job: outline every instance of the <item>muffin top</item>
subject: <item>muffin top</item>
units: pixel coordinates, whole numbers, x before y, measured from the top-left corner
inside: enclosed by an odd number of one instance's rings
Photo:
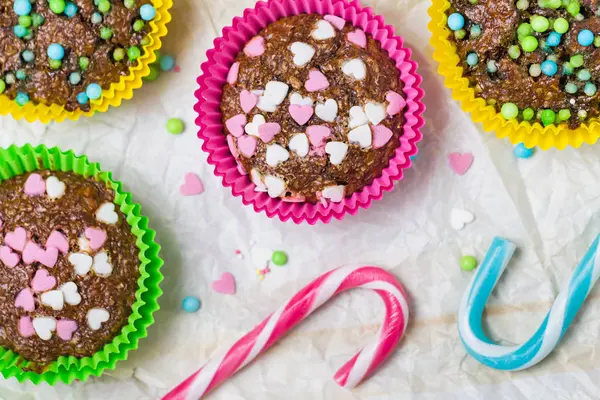
[[[138,251],[135,238],[123,214],[114,204],[114,193],[102,183],[71,173],[48,171],[33,172],[0,183],[0,327],[0,345],[13,350],[27,360],[35,362],[31,369],[39,370],[62,355],[80,357],[92,355],[115,337],[127,322],[135,296],[139,274]]]
[[[89,110],[89,100],[99,98],[103,89],[108,89],[113,82],[118,82],[122,76],[128,75],[130,66],[135,64],[140,56],[145,35],[151,30],[146,19],[153,19],[156,12],[151,5],[151,0],[121,0],[117,1],[103,0],[36,0],[31,3],[27,0],[0,0],[0,91],[21,105],[31,101],[48,105],[57,104],[70,111],[78,109]]]
[[[591,0],[450,0],[451,7],[448,11],[448,26],[453,32],[452,39],[456,45],[460,66],[477,94],[496,107],[506,119],[512,119],[541,122],[544,126],[564,123],[574,129],[588,118],[597,117],[599,112],[598,80],[600,76],[600,22],[598,2]]]
[[[403,124],[402,109],[405,105],[399,73],[389,56],[372,36],[333,15],[302,14],[279,20],[268,26],[248,42],[231,67],[223,92],[221,106],[222,118],[231,152],[239,162],[239,170],[248,172],[258,191],[265,191],[272,197],[281,197],[286,201],[337,202],[368,185],[379,176],[398,146]]]

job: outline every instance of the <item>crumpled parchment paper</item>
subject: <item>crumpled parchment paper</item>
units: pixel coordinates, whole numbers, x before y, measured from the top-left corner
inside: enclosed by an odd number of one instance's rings
[[[459,269],[460,255],[475,254],[481,261],[493,237],[499,235],[515,241],[520,248],[490,301],[487,319],[491,335],[504,343],[522,343],[537,329],[557,292],[560,283],[567,278],[599,230],[600,184],[600,155],[596,147],[539,152],[527,160],[516,160],[509,143],[479,129],[450,97],[435,70],[427,27],[429,2],[424,0],[364,1],[389,22],[413,49],[424,79],[427,124],[416,163],[394,190],[367,210],[328,225],[299,226],[258,215],[223,188],[208,165],[195,131],[193,105],[199,66],[218,31],[255,2],[251,0],[177,0],[163,52],[176,56],[181,73],[164,73],[157,82],[147,84],[119,108],[93,118],[44,126],[0,118],[0,145],[42,143],[86,154],[116,176],[143,206],[163,248],[165,294],[148,338],[115,370],[81,384],[36,387],[11,380],[0,381],[1,400],[157,399],[203,364],[219,348],[227,347],[281,305],[288,297],[323,272],[346,263],[366,262],[389,268],[403,283],[410,295],[411,323],[399,349],[376,375],[352,392],[339,388],[332,379],[334,372],[376,332],[384,312],[376,294],[355,290],[329,303],[280,343],[208,397],[227,400],[474,399],[598,399],[600,371],[600,289],[596,289],[557,350],[540,365],[525,372],[512,373],[490,370],[468,357],[457,335],[456,318],[458,302],[472,274]],[[264,282],[259,280],[248,255],[252,239],[262,246],[285,250],[291,262],[285,267],[272,267]],[[186,172],[197,172],[203,179],[207,192],[197,197],[180,197],[178,189]],[[472,152],[476,160],[464,177],[453,174],[446,157],[453,151]],[[213,293],[209,284],[225,271],[235,274],[239,291],[234,297]],[[449,219],[453,206],[474,212],[476,220],[461,231],[451,229]],[[176,115],[187,122],[187,132],[178,137],[165,133],[165,120]],[[179,307],[185,295],[198,295],[203,302],[200,312],[186,315]],[[246,256],[242,261],[233,254],[239,248]]]

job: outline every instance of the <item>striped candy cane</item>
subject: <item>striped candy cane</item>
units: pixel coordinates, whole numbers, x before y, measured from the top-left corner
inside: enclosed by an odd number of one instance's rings
[[[459,335],[468,352],[476,359],[488,367],[504,370],[520,370],[528,368],[543,360],[557,345],[569,327],[572,321],[600,276],[600,253],[598,249],[600,235],[599,235],[558,295],[542,324],[530,339],[522,345],[504,346],[495,344],[484,333],[482,325],[482,316],[486,302],[513,254],[516,246],[505,239],[495,238],[482,263],[462,299],[458,315]]]
[[[197,400],[226,380],[253,360],[323,304],[337,294],[353,288],[362,288],[374,290],[383,300],[386,308],[386,317],[375,341],[369,344],[360,351],[335,374],[335,381],[345,388],[352,388],[373,372],[393,351],[404,333],[408,319],[408,305],[405,292],[397,280],[390,274],[381,268],[370,266],[349,266],[339,268],[322,275],[291,298],[288,302],[230,348],[213,359],[165,396],[162,400]]]

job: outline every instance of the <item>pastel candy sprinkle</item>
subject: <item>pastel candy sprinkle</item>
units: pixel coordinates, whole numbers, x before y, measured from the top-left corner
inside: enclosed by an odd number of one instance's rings
[[[156,10],[153,6],[149,4],[146,4],[141,7],[140,8],[140,15],[143,20],[148,21],[154,19],[156,15]]]
[[[259,56],[263,54],[265,50],[264,43],[264,38],[261,36],[256,36],[250,40],[246,45],[243,50],[245,54],[249,57],[255,57]]]
[[[86,91],[86,95],[87,95],[89,99],[94,100],[100,98],[102,93],[102,89],[100,85],[95,83],[92,83],[87,86]]]
[[[52,60],[60,60],[64,59],[65,51],[64,47],[60,44],[54,43],[49,46],[48,45],[47,53],[48,57]]]
[[[513,152],[516,157],[521,158],[528,158],[532,156],[533,152],[533,148],[528,148],[522,143],[520,143],[514,147]]]
[[[463,28],[465,23],[465,19],[463,15],[455,12],[451,14],[448,18],[448,26],[451,30],[456,31]]]
[[[579,32],[577,37],[578,41],[579,44],[583,46],[590,46],[594,41],[594,36],[593,32],[587,29],[584,29]]]
[[[201,305],[200,300],[198,297],[194,296],[186,296],[182,301],[182,309],[190,314],[199,310]]]

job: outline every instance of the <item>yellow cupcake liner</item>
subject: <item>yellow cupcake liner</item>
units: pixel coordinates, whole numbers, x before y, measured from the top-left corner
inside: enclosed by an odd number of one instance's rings
[[[447,18],[446,11],[452,6],[448,0],[433,0],[428,12],[431,19],[428,27],[432,35],[430,41],[434,49],[433,57],[439,64],[438,72],[445,78],[445,86],[451,89],[453,98],[459,102],[463,111],[470,113],[473,121],[481,123],[485,131],[493,131],[498,138],[507,138],[514,144],[522,143],[529,148],[536,146],[544,150],[554,147],[561,150],[570,145],[576,148],[585,143],[594,144],[600,136],[600,118],[591,118],[575,129],[570,129],[566,124],[543,126],[538,122],[531,123],[512,120],[505,120],[493,106],[487,104],[484,98],[477,96],[474,89],[470,87],[468,79],[463,77],[463,69],[456,51],[456,47],[450,39],[452,33],[447,26]]]
[[[173,4],[173,0],[151,0],[157,12],[156,16],[149,24],[152,30],[148,33],[149,43],[142,47],[142,54],[136,66],[130,68],[129,75],[121,77],[119,82],[112,83],[109,89],[103,90],[102,95],[99,99],[90,101],[90,110],[86,112],[81,110],[69,111],[65,110],[63,106],[57,105],[34,104],[30,102],[20,107],[16,102],[5,95],[0,95],[0,115],[11,115],[16,119],[24,119],[31,123],[39,119],[43,124],[52,121],[61,122],[67,119],[76,120],[83,116],[89,117],[98,112],[105,112],[111,106],[118,107],[123,100],[131,99],[133,95],[133,90],[142,87],[142,79],[150,74],[149,65],[156,61],[155,52],[161,48],[162,44],[161,40],[167,33],[166,25],[172,19],[169,11]]]

